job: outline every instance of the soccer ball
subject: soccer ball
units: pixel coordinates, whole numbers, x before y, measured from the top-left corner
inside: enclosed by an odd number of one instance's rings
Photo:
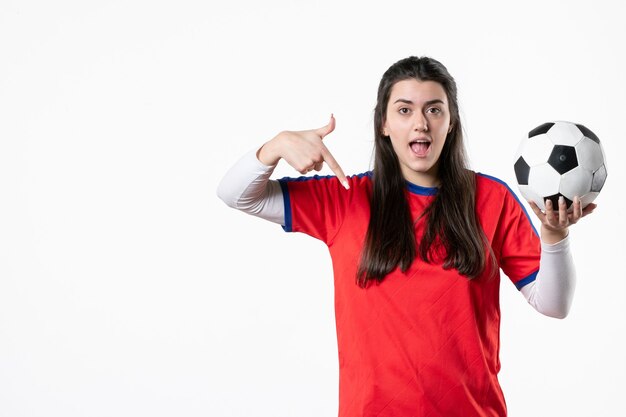
[[[520,192],[526,200],[533,201],[543,210],[545,210],[545,199],[551,199],[554,208],[558,208],[558,198],[563,195],[569,209],[575,196],[579,197],[583,208],[598,196],[606,180],[607,172],[604,152],[599,139],[591,130],[582,125],[569,122],[557,121],[542,124],[529,132],[528,137],[521,141],[514,164],[514,169]]]

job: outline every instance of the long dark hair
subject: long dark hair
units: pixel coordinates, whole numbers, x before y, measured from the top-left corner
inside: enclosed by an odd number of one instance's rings
[[[473,279],[485,269],[487,260],[484,248],[488,248],[493,266],[495,259],[477,218],[475,210],[475,174],[468,169],[457,99],[457,88],[454,79],[440,62],[432,58],[412,56],[396,62],[384,74],[379,85],[376,106],[374,112],[374,133],[375,137],[373,187],[371,201],[371,215],[357,276],[358,285],[365,288],[372,280],[379,283],[398,266],[403,272],[408,269],[417,255],[426,262],[442,262],[445,269],[455,268],[463,275]],[[449,105],[451,129],[447,137],[438,162],[438,172],[440,184],[431,204],[417,220],[412,219],[407,198],[407,184],[401,172],[400,164],[389,137],[382,134],[391,90],[396,82],[412,78],[421,81],[435,81],[442,86],[447,95]],[[420,243],[416,242],[414,221],[426,220],[426,227]]]

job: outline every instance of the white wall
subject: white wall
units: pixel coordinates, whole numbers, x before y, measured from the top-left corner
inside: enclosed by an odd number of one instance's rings
[[[347,173],[369,170],[372,140],[372,113],[378,81],[389,64],[409,55],[430,55],[442,61],[457,79],[470,154],[474,168],[514,184],[513,157],[520,139],[534,126],[549,120],[570,120],[587,125],[599,135],[607,152],[609,177],[594,214],[571,229],[580,282],[571,315],[564,321],[545,318],[532,310],[507,280],[502,285],[502,383],[512,417],[618,415],[624,412],[626,329],[624,254],[624,148],[626,7],[611,1],[524,1],[512,6],[501,2],[426,2],[240,1],[234,2],[125,0],[103,2],[2,0],[0,14],[0,417],[39,416],[333,416],[337,406],[337,366],[330,261],[323,244],[302,235],[286,235],[281,228],[226,208],[214,194],[220,177],[239,156],[285,129],[306,129],[323,125],[333,111],[338,127],[326,142]],[[280,165],[276,176],[295,174],[286,166]]]

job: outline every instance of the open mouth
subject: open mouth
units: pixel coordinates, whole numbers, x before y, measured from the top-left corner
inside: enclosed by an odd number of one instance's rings
[[[425,156],[428,152],[429,149],[431,145],[431,142],[426,140],[416,140],[409,143],[411,149],[416,155],[421,156]]]

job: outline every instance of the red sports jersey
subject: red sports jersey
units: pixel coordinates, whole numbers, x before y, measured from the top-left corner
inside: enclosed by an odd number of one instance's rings
[[[335,290],[335,312],[339,359],[339,417],[440,417],[506,416],[506,405],[497,377],[499,370],[499,331],[500,323],[499,292],[500,274],[485,274],[472,280],[459,274],[455,269],[444,270],[442,265],[426,263],[418,258],[404,274],[398,268],[388,275],[380,285],[371,285],[365,289],[358,286],[355,279],[370,215],[371,173],[349,177],[350,189],[346,191],[335,177],[314,177],[280,180],[285,202],[285,230],[306,233],[325,242],[332,256]],[[501,269],[518,288],[534,280],[539,268],[540,240],[526,211],[506,184],[495,178],[477,174],[476,212]],[[412,218],[417,219],[431,201],[437,190],[407,183]],[[425,222],[421,220],[416,223],[416,240],[420,242]]]

